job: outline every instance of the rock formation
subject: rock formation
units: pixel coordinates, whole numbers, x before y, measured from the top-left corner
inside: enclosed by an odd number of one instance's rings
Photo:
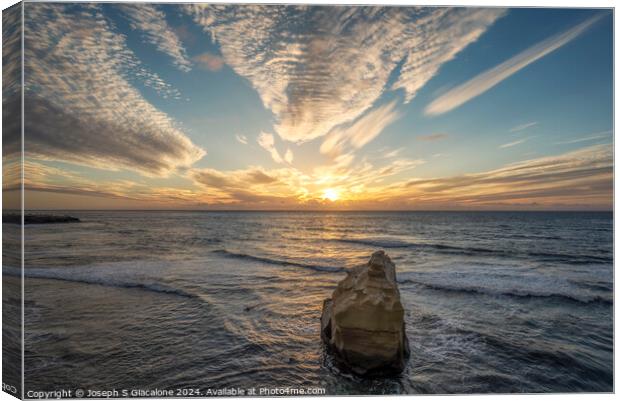
[[[80,222],[80,219],[75,217],[70,216],[66,216],[38,214],[25,214],[24,217],[24,224],[48,224],[65,223],[69,223]],[[21,224],[22,220],[21,215],[17,214],[3,214],[2,219],[4,223],[17,224]]]
[[[335,354],[337,362],[358,375],[371,376],[399,373],[404,369],[409,353],[409,346],[405,331],[404,313],[396,280],[395,266],[387,255],[382,250],[373,253],[368,263],[350,270],[346,278],[339,283],[331,298],[324,301],[321,319],[321,338]]]

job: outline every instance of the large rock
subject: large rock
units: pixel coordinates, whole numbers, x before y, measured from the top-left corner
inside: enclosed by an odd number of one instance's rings
[[[359,375],[369,376],[399,373],[404,369],[409,353],[409,346],[405,331],[404,312],[396,280],[395,266],[387,255],[382,250],[373,253],[368,263],[353,269],[347,273],[347,277],[339,283],[331,298],[324,301],[321,322],[321,337],[334,353],[339,364]]]

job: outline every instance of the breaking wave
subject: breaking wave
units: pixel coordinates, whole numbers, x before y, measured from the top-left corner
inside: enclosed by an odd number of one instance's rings
[[[477,247],[462,247],[442,244],[440,243],[415,243],[394,239],[372,238],[347,238],[345,239],[331,239],[330,241],[368,246],[389,249],[405,248],[425,250],[424,249],[432,250],[445,254],[471,256],[486,256],[484,255],[503,257],[526,258],[535,258],[547,261],[561,262],[567,264],[613,263],[613,257],[602,256],[583,254],[571,254],[547,252],[519,252],[497,249],[492,249]]]
[[[419,285],[429,289],[450,292],[470,293],[494,296],[503,296],[523,298],[546,298],[579,303],[584,304],[599,303],[609,305],[613,305],[613,299],[600,294],[589,293],[585,293],[574,288],[564,286],[558,282],[555,286],[551,283],[544,283],[540,285],[525,284],[520,287],[510,280],[503,282],[496,280],[480,280],[479,277],[472,277],[472,280],[452,279],[446,278],[441,280],[436,278],[427,279],[421,278],[420,279],[410,278],[399,280],[399,284],[410,284]],[[544,288],[546,286],[552,290]]]
[[[199,295],[158,282],[146,279],[141,280],[137,278],[123,277],[119,277],[106,272],[104,268],[82,267],[73,267],[69,268],[26,268],[23,275],[28,278],[37,278],[98,285],[111,287],[137,289],[189,298],[193,298],[202,299]],[[3,266],[3,274],[17,277],[21,277],[21,270],[13,267]]]
[[[290,261],[281,260],[264,257],[232,252],[224,249],[213,250],[212,253],[230,258],[259,262],[267,264],[283,266],[294,266],[313,270],[319,272],[345,272],[347,269],[340,267],[328,266]]]

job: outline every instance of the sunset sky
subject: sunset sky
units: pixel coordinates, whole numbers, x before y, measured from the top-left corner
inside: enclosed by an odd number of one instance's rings
[[[25,150],[26,207],[58,209],[141,208],[166,209],[432,209],[612,209],[613,163],[612,11],[608,10],[258,6],[76,4],[72,5],[25,3]]]

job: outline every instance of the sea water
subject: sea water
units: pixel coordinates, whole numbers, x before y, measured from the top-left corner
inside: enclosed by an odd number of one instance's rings
[[[69,388],[93,391],[175,389],[218,390],[256,388],[323,388],[327,394],[573,392],[613,390],[613,214],[599,212],[159,212],[66,211],[82,220],[73,224],[28,225],[25,229],[25,390],[40,391]],[[390,378],[362,379],[339,370],[319,339],[321,306],[350,267],[366,262],[372,252],[383,248],[395,262],[412,355],[403,374]],[[5,277],[20,275],[19,266],[2,266]]]

